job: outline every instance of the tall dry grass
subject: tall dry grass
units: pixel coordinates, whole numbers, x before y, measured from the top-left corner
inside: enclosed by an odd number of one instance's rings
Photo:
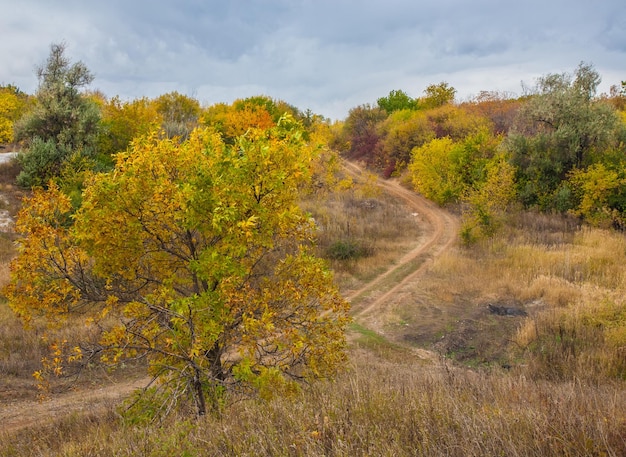
[[[384,271],[404,253],[418,242],[421,231],[420,222],[404,204],[396,199],[383,194],[367,175],[361,178],[354,178],[351,186],[326,195],[321,199],[308,198],[301,203],[302,208],[315,219],[318,230],[317,248],[319,255],[328,259],[340,288],[356,288]],[[329,250],[337,242],[342,242],[360,249],[360,255],[344,259],[334,259]]]
[[[0,387],[8,390],[10,385],[12,392],[20,392],[25,395],[32,387],[32,373],[40,367],[40,361],[47,351],[47,346],[42,342],[40,333],[36,331],[29,331],[24,329],[21,323],[3,300],[0,304],[0,374]],[[26,383],[24,390],[16,388]]]
[[[266,402],[236,402],[222,414],[209,416],[198,421],[170,418],[165,423],[146,426],[123,425],[112,410],[80,419],[75,416],[39,428],[0,438],[0,455],[119,456],[392,456],[589,456],[593,455],[622,456],[626,450],[626,399],[621,386],[610,384],[599,387],[577,382],[560,383],[536,382],[518,374],[474,372],[446,367],[417,367],[408,354],[404,362],[393,363],[359,351],[354,351],[351,369],[334,381],[320,382],[305,389],[295,398],[279,398]]]
[[[519,363],[527,365],[529,374],[546,378],[565,379],[580,378],[596,382],[615,378],[626,379],[626,261],[626,238],[623,233],[580,227],[567,218],[526,213],[516,217],[505,232],[471,249],[451,251],[436,259],[426,284],[427,291],[436,296],[441,294],[470,296],[478,303],[499,302],[516,303],[528,312],[529,316],[512,340],[513,353]]]

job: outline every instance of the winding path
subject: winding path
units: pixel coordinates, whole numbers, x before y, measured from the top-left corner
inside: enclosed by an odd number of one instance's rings
[[[415,283],[427,271],[433,260],[452,246],[456,242],[459,225],[458,219],[450,213],[418,194],[401,186],[397,180],[377,181],[382,190],[401,199],[426,222],[421,239],[415,247],[400,258],[394,266],[359,289],[348,292],[345,296],[348,301],[352,302],[352,314],[355,320],[362,325],[382,335],[383,317],[388,315],[395,302],[394,298],[399,297],[402,290],[406,287]],[[420,358],[430,360],[437,360],[438,356],[431,351],[411,346],[406,346]],[[343,166],[346,171],[353,176],[357,176],[363,173],[363,169],[355,163],[344,161]],[[408,269],[409,273],[402,277],[396,282],[391,278]],[[411,264],[414,269],[408,268]]]
[[[395,179],[386,181],[379,181],[379,185],[386,193],[394,195],[405,201],[408,207],[415,211],[427,222],[427,226],[423,227],[424,231],[421,242],[414,248],[405,254],[394,266],[359,289],[346,294],[346,299],[353,302],[358,302],[353,307],[353,317],[362,318],[374,313],[405,285],[416,280],[426,271],[432,260],[454,244],[458,230],[458,221],[454,216],[418,194],[403,187]],[[411,263],[417,262],[423,258],[417,269],[406,276],[381,295],[372,300],[360,299],[369,292],[374,292],[391,276]],[[344,162],[344,169],[356,177],[363,172],[359,166],[351,162]],[[361,300],[365,302],[365,305],[361,304]]]

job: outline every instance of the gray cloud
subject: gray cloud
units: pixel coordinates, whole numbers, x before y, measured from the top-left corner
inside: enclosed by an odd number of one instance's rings
[[[521,91],[520,81],[530,82],[544,73],[572,71],[581,60],[594,63],[608,85],[620,82],[609,79],[621,74],[626,79],[626,6],[622,0],[591,2],[584,0],[477,0],[471,3],[464,0],[415,1],[409,0],[276,0],[218,1],[110,0],[106,2],[23,0],[17,8],[12,0],[0,0],[0,23],[5,39],[0,44],[0,83],[14,83],[29,93],[37,89],[33,68],[44,61],[52,42],[66,41],[70,58],[83,61],[97,75],[93,87],[126,98],[154,96],[173,90],[193,95],[208,104],[262,93],[334,118],[343,118],[351,107],[370,102],[396,88],[418,97],[427,85],[445,80],[457,88],[460,98],[485,90]]]

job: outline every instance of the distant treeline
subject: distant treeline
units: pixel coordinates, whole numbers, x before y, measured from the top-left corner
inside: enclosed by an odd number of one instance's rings
[[[612,88],[610,94],[597,94],[600,76],[591,65],[581,63],[573,73],[549,74],[542,77],[521,98],[498,92],[482,92],[472,100],[460,103],[455,101],[456,90],[444,82],[427,86],[422,97],[412,98],[402,90],[393,90],[374,105],[366,104],[351,109],[346,120],[333,124],[324,117],[267,96],[257,96],[204,107],[194,98],[175,92],[165,94],[153,99],[146,98],[124,101],[118,97],[108,98],[100,92],[78,91],[94,79],[82,63],[70,66],[61,48],[38,73],[40,84],[35,96],[23,93],[14,85],[0,86],[0,143],[18,142],[30,153],[21,158],[23,170],[18,182],[27,187],[46,185],[50,178],[72,175],[77,168],[109,169],[115,153],[127,150],[133,140],[158,130],[163,136],[186,138],[197,126],[212,126],[227,143],[253,127],[268,128],[287,112],[301,122],[306,132],[317,132],[316,137],[350,159],[362,161],[386,177],[408,175],[416,190],[439,204],[459,206],[466,216],[462,236],[468,242],[497,230],[502,215],[515,206],[543,211],[573,214],[594,225],[626,229],[626,82]],[[61,67],[65,80],[54,80],[54,73],[43,71],[51,66]]]
[[[601,75],[591,66],[582,62],[573,74],[549,74],[538,79],[536,85],[520,98],[495,92],[483,92],[471,101],[460,103],[454,101],[455,90],[445,83],[429,86],[422,98],[413,99],[401,90],[391,91],[388,96],[379,98],[376,105],[362,105],[352,109],[332,144],[347,157],[363,161],[387,177],[407,173],[417,190],[441,205],[458,204],[465,213],[464,238],[468,241],[497,229],[499,216],[513,205],[548,212],[569,213],[579,216],[591,224],[626,229],[626,82],[612,88],[609,95],[597,93]]]

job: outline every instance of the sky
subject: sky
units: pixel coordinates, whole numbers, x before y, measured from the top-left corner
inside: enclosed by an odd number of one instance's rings
[[[373,104],[392,90],[402,90],[412,97],[420,97],[428,85],[446,82],[457,90],[457,101],[469,100],[481,91],[499,91],[521,96],[525,87],[532,87],[538,77],[552,73],[573,73],[581,62],[592,64],[602,77],[601,93],[626,79],[626,0],[613,0],[297,0],[0,0],[0,84],[15,84],[23,91],[34,95],[38,83],[34,69],[45,62],[52,43],[66,43],[66,55],[72,62],[82,61],[96,77],[89,88],[127,100],[143,97],[154,97],[174,91],[196,98],[205,106],[256,95],[266,95],[335,120],[345,119],[350,109],[363,104]]]

